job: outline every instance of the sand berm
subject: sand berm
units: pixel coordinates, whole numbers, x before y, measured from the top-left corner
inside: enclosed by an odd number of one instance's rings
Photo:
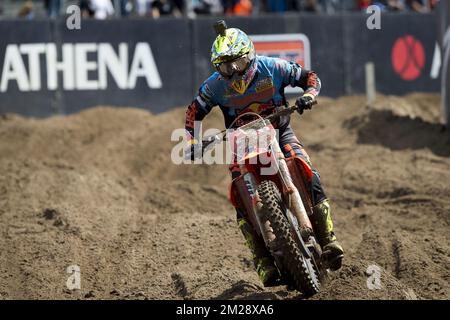
[[[297,299],[302,296],[281,287],[263,289],[253,269],[250,253],[236,224],[234,211],[227,199],[229,178],[226,165],[173,165],[170,158],[171,150],[175,143],[170,141],[172,130],[183,127],[184,107],[156,115],[144,110],[129,108],[96,107],[73,115],[36,119],[7,114],[0,117],[0,299]],[[364,97],[321,98],[318,105],[301,117],[294,115],[292,124],[321,175],[326,192],[332,202],[336,233],[347,251],[343,269],[331,275],[328,282],[314,299],[450,299],[450,283],[449,225],[450,219],[450,140],[439,124],[439,96],[416,93],[405,97],[379,96],[375,107],[366,107]],[[68,266],[80,267],[81,290],[69,290],[66,286]],[[373,264],[381,269],[381,288],[369,291],[367,268]],[[222,115],[215,110],[205,121],[205,126],[223,128]]]

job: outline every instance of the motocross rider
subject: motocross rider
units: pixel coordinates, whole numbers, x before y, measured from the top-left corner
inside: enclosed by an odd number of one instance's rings
[[[224,116],[225,125],[228,129],[235,118],[244,112],[255,112],[263,116],[270,114],[285,103],[284,88],[289,85],[303,88],[304,94],[296,100],[299,113],[311,108],[311,103],[319,93],[321,86],[320,80],[314,71],[308,70],[295,63],[276,58],[256,55],[252,41],[244,32],[236,28],[227,28],[225,22],[221,21],[215,24],[217,36],[212,46],[211,53],[211,61],[216,70],[201,86],[196,97],[187,108],[185,126],[189,147],[192,148],[200,142],[198,138],[198,125],[211,110],[215,106],[219,106]],[[338,243],[334,232],[330,212],[330,205],[322,187],[318,172],[313,169],[312,190],[313,213],[310,218],[316,235],[332,271],[341,268],[343,254],[343,247]],[[247,245],[251,250],[255,267],[260,279],[264,286],[271,286],[277,284],[280,276],[275,266],[274,261],[267,249],[262,238],[254,230],[240,208],[236,208],[238,225],[244,235]],[[302,157],[311,168],[310,158],[295,135],[289,124],[289,117],[283,117],[275,125],[279,132],[279,143],[286,157]],[[232,179],[239,177],[239,167],[231,164],[230,168]]]

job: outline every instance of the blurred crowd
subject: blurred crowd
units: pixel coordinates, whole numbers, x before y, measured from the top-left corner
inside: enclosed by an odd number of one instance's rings
[[[408,11],[424,13],[429,12],[435,8],[440,0],[23,0],[8,0],[13,3],[21,3],[16,16],[32,19],[36,16],[36,7],[40,6],[46,13],[48,17],[54,18],[64,13],[64,8],[74,4],[79,6],[84,17],[91,17],[97,19],[104,19],[114,16],[138,16],[156,18],[164,16],[171,16],[178,17],[187,16],[192,18],[198,15],[228,15],[247,16],[268,13],[303,12],[333,14],[333,13],[363,10],[372,5],[377,5],[382,11]]]

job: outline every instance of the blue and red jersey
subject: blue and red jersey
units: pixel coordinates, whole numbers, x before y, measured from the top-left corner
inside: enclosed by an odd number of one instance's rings
[[[196,121],[202,121],[207,114],[216,106],[220,108],[224,116],[225,124],[226,128],[229,128],[233,121],[240,115],[247,112],[254,112],[264,116],[273,112],[278,107],[284,105],[286,101],[284,93],[285,88],[289,85],[293,87],[301,87],[307,93],[317,96],[320,91],[321,83],[315,72],[303,69],[300,65],[281,59],[262,56],[256,56],[254,63],[256,64],[256,71],[254,76],[244,93],[239,93],[233,88],[231,80],[224,77],[217,72],[213,73],[201,86],[197,95],[186,111],[186,118],[185,127],[189,138],[195,138],[198,134],[198,128],[194,128]]]

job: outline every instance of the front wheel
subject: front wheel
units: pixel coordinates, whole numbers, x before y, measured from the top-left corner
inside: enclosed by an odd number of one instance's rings
[[[310,259],[303,256],[292,234],[289,222],[285,214],[286,208],[282,200],[280,192],[274,182],[269,180],[263,180],[258,188],[257,192],[262,204],[262,217],[266,220],[270,222],[270,226],[275,237],[268,245],[269,250],[274,257],[278,267],[282,273],[287,274],[288,277],[295,289],[303,293],[305,297],[309,297],[319,292],[320,286],[320,282],[317,271]]]

